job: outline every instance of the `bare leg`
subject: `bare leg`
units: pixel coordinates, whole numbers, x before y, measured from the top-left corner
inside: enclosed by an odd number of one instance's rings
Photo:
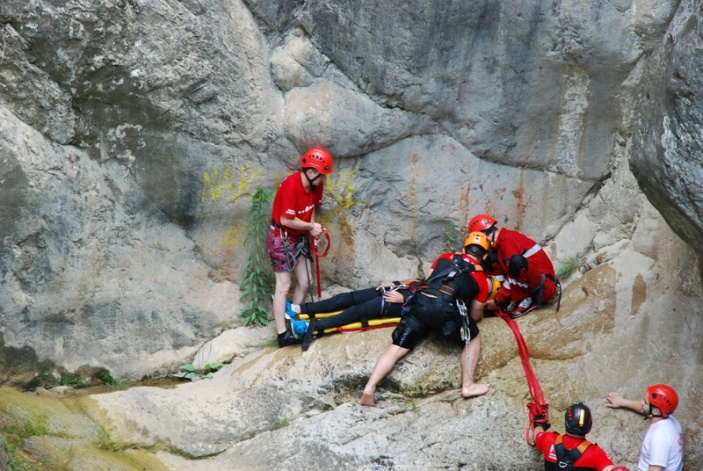
[[[363,390],[361,400],[361,404],[367,406],[375,406],[374,395],[378,383],[390,373],[398,361],[411,350],[404,348],[392,344],[379,358],[376,363],[368,381]]]
[[[301,255],[294,270],[296,276],[297,284],[293,294],[292,302],[299,305],[303,302],[310,286],[312,278],[311,267],[311,262]],[[285,303],[284,308],[285,310]]]
[[[277,333],[280,334],[286,331],[285,316],[285,304],[288,293],[290,289],[292,276],[290,272],[275,272],[275,289],[273,301],[273,311],[277,329]]]
[[[476,337],[470,340],[468,348],[465,346],[462,352],[461,360],[462,372],[462,396],[466,398],[478,396],[485,394],[489,391],[490,384],[476,384],[473,380],[478,363],[480,352],[481,334],[479,333]]]

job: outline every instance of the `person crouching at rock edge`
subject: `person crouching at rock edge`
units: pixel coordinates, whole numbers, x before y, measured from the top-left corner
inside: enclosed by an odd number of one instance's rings
[[[273,300],[273,310],[278,336],[279,347],[302,343],[302,339],[298,339],[286,329],[285,316],[285,305],[292,281],[292,272],[296,275],[297,285],[293,295],[293,302],[297,304],[302,302],[312,280],[311,265],[306,261],[312,259],[308,236],[319,237],[323,229],[321,225],[315,221],[315,208],[322,204],[325,178],[333,172],[333,159],[330,153],[322,148],[315,147],[305,151],[300,160],[301,170],[290,175],[282,181],[275,195],[272,207],[272,223],[267,235],[266,247],[271,260],[275,276],[275,290]]]
[[[505,278],[495,300],[487,303],[487,309],[492,310],[499,308],[512,318],[517,318],[552,301],[560,295],[560,286],[552,262],[542,247],[533,240],[520,232],[503,228],[498,228],[496,219],[489,215],[481,214],[472,218],[467,227],[469,232],[480,231],[487,235],[493,248],[496,252],[497,272]]]
[[[488,295],[488,283],[480,263],[485,257],[490,246],[485,234],[478,232],[469,234],[464,243],[463,253],[448,252],[439,256],[433,263],[427,277],[417,283],[415,293],[406,301],[404,315],[392,334],[392,344],[378,359],[362,393],[361,405],[374,406],[374,393],[379,382],[389,374],[397,362],[413,349],[419,341],[435,331],[445,338],[454,341],[463,346],[461,358],[462,384],[462,396],[470,397],[486,394],[489,389],[489,384],[476,384],[473,379],[478,362],[481,338],[477,323],[483,316],[484,305]]]

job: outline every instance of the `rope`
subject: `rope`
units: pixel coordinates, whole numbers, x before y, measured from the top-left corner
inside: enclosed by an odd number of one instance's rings
[[[312,253],[315,255],[316,275],[317,287],[318,301],[322,300],[321,278],[319,258],[327,255],[330,249],[331,245],[331,238],[329,234],[324,226],[322,226],[322,235],[324,235],[326,239],[326,246],[324,251],[321,255],[318,250],[318,240],[311,237],[310,244]]]
[[[534,427],[533,417],[543,415],[548,418],[548,405],[545,401],[541,386],[533,370],[529,360],[529,351],[517,323],[501,310],[497,310],[497,316],[502,318],[508,325],[512,331],[517,342],[518,348],[528,387],[529,392],[533,402],[527,403],[529,421],[529,425],[526,431],[526,442],[531,446],[535,446],[531,438]]]

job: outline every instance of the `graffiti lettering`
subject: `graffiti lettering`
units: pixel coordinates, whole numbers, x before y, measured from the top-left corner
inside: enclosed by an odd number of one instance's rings
[[[227,167],[220,173],[219,169],[214,169],[211,174],[207,171],[203,173],[203,184],[201,192],[201,202],[212,201],[217,201],[221,199],[223,190],[229,192],[230,201],[233,201],[246,194],[250,194],[252,187],[261,186],[263,179],[263,168],[254,169],[247,165],[243,165],[239,170],[239,176],[236,184],[230,167]]]
[[[239,170],[239,174],[235,179],[230,166],[226,167],[222,170],[216,169],[203,172],[201,195],[200,199],[202,203],[218,201],[229,196],[229,201],[234,201],[243,196],[248,195],[257,187],[263,185],[263,168],[255,169],[244,164]],[[359,203],[353,199],[354,190],[361,187],[353,185],[353,178],[358,170],[346,170],[337,172],[329,176],[325,184],[326,197],[337,203],[342,209],[348,209]],[[273,176],[273,188],[277,188],[280,181],[280,174],[276,171]]]

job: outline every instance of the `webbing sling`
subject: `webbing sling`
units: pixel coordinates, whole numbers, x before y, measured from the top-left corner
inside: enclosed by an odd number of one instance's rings
[[[528,348],[517,323],[501,310],[497,310],[497,316],[503,318],[513,333],[516,340],[529,391],[531,397],[533,401],[526,405],[529,410],[530,424],[526,432],[526,442],[533,447],[534,443],[531,439],[531,435],[534,428],[533,417],[543,415],[548,419],[548,405],[545,401],[541,386],[531,366],[529,359],[529,352]]]

